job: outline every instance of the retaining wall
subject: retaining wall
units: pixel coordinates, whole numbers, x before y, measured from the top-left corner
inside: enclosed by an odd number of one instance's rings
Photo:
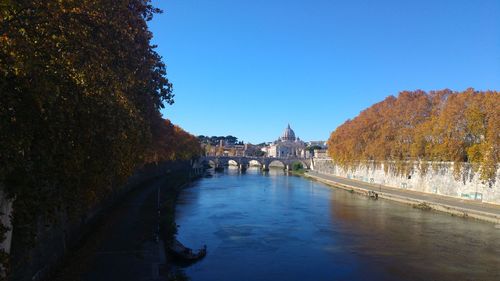
[[[92,230],[101,215],[107,212],[112,206],[123,198],[128,193],[133,189],[140,188],[141,184],[159,177],[168,173],[185,172],[189,172],[189,176],[195,176],[192,162],[186,161],[178,161],[174,162],[166,162],[155,164],[150,164],[136,171],[128,180],[127,184],[90,210],[78,220],[69,220],[65,213],[59,213],[57,223],[48,222],[42,217],[38,218],[36,237],[36,245],[32,247],[18,240],[15,235],[16,229],[13,229],[13,234],[11,254],[10,260],[11,264],[11,272],[9,280],[28,280],[35,281],[45,279],[54,268],[62,263],[69,252],[78,245],[83,238]]]
[[[402,175],[397,173],[389,167],[385,168],[383,163],[376,165],[372,163],[367,163],[361,164],[354,168],[347,170],[333,163],[331,159],[314,159],[313,170],[318,172],[351,179],[398,188],[459,198],[466,200],[472,200],[496,204],[500,204],[500,168],[498,169],[495,182],[491,183],[481,180],[478,174],[469,169],[461,175],[458,180],[453,173],[453,163],[437,163],[429,162],[429,166],[425,173],[422,173],[418,167],[418,163],[414,163],[408,173]]]

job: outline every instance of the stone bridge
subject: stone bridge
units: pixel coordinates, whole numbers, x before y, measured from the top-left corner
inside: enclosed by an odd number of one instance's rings
[[[225,166],[228,166],[230,161],[234,161],[240,169],[245,169],[249,166],[251,161],[256,161],[260,165],[262,170],[268,170],[271,163],[275,162],[280,163],[284,166],[285,170],[286,169],[291,171],[293,163],[298,162],[302,163],[303,167],[309,169],[311,166],[311,159],[304,158],[290,157],[285,158],[277,157],[263,157],[241,156],[203,156],[200,160],[216,168],[221,168]]]

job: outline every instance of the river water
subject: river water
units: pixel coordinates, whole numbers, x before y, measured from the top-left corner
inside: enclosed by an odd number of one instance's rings
[[[182,192],[176,210],[176,220],[179,226],[178,239],[191,248],[199,248],[206,244],[209,252],[203,260],[182,269],[192,281],[281,280],[493,280],[500,280],[500,228],[492,224],[452,216],[432,211],[422,211],[409,206],[384,200],[375,200],[298,177],[285,175],[282,170],[272,170],[266,174],[252,169],[243,174],[235,170],[227,170],[223,173],[215,174],[213,178],[204,178]]]

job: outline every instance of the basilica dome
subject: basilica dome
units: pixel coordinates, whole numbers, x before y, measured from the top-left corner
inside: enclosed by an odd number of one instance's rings
[[[289,123],[287,127],[281,136],[281,140],[284,141],[295,141],[296,139],[294,131],[291,129]]]

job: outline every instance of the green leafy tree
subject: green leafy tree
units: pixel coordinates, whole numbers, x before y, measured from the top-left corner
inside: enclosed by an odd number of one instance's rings
[[[303,170],[303,168],[304,168],[302,163],[297,161],[298,162],[293,162],[292,165],[292,170],[295,171]]]

